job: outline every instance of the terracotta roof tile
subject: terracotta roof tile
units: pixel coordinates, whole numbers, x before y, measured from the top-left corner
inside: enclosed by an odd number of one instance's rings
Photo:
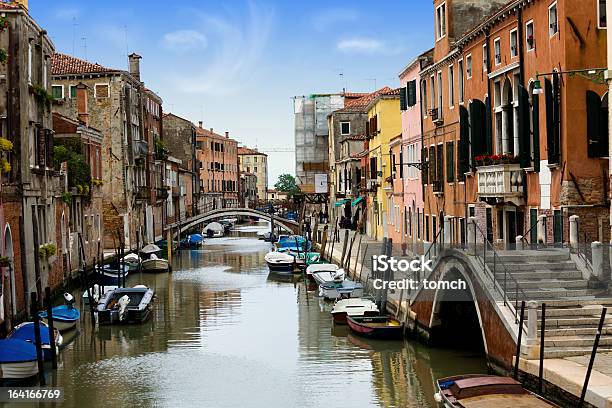
[[[52,55],[52,75],[78,74],[103,73],[118,72],[119,70],[108,68],[96,63],[92,63],[69,55],[58,53]]]
[[[394,90],[386,86],[376,91],[368,94],[367,94],[357,99],[345,101],[345,107],[335,112],[361,112],[365,113],[366,107],[376,98],[381,95],[392,94],[397,91],[397,94],[399,94],[399,89]]]
[[[260,152],[258,150],[245,147],[238,147],[238,155],[259,155],[268,156],[264,153],[262,152]]]

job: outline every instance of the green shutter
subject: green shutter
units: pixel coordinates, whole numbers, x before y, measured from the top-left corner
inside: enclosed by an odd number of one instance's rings
[[[416,79],[412,81],[408,82],[407,91],[408,89],[408,106],[411,107],[416,105],[417,101],[416,88],[416,83],[417,85]]]
[[[587,131],[587,147],[588,157],[592,158],[601,157],[606,157],[601,155],[602,147],[600,120],[601,101],[599,95],[595,92],[588,90],[586,94]]]
[[[407,109],[407,88],[403,87],[401,88],[400,89],[400,110],[402,111],[406,111]]]
[[[555,145],[554,126],[554,110],[553,106],[554,102],[552,82],[547,78],[545,80],[545,89],[546,117],[547,143],[548,160],[549,164],[556,163],[555,150],[554,143]]]
[[[521,85],[519,85],[519,155],[521,167],[526,168],[531,167],[531,146],[530,142],[531,136],[531,127],[529,97],[528,91]]]
[[[446,145],[446,164],[447,182],[452,183],[455,181],[455,164],[454,143],[449,141]]]
[[[485,121],[485,149],[483,152],[484,154],[491,155],[493,152],[493,122],[492,109],[491,102],[489,96],[485,100],[485,115],[484,113]]]
[[[428,158],[428,152],[427,148],[422,148],[421,157],[421,162],[426,166],[422,168],[421,172],[422,184],[424,185],[428,184],[428,165],[429,167]]]
[[[469,119],[471,131],[471,140],[470,145],[472,153],[472,166],[475,166],[475,157],[487,153],[486,128],[485,116],[486,112],[486,106],[482,101],[475,99],[470,104],[470,115]]]
[[[464,106],[460,106],[460,131],[459,154],[459,176],[460,180],[464,180],[464,174],[468,172],[470,167],[469,160],[469,115],[468,111]]]
[[[533,121],[532,137],[533,149],[534,153],[533,162],[534,170],[539,173],[540,170],[540,146],[539,142],[540,132],[540,124],[539,107],[540,103],[539,97],[541,96],[536,94],[532,96],[532,123]]]

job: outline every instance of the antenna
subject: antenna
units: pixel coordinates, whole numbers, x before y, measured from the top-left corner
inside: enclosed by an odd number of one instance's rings
[[[87,60],[87,39],[84,35],[84,37],[81,37],[82,43],[82,47],[84,51],[84,59]]]
[[[130,55],[129,54],[128,37],[128,30],[127,25],[124,25],[124,32],[125,40],[126,56]]]
[[[369,81],[373,81],[374,87],[374,89],[372,90],[376,91],[377,89],[377,79],[375,78],[367,78],[364,80]]]
[[[72,18],[73,22],[72,41],[72,55],[75,56],[76,48],[76,28],[78,25],[76,22],[76,17],[74,17]]]

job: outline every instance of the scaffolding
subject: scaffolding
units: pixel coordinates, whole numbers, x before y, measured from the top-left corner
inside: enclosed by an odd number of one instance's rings
[[[339,94],[315,94],[308,96],[300,96],[294,97],[295,130],[296,176],[298,184],[303,192],[314,193],[315,174],[328,172],[328,115],[335,111],[344,107],[344,97]]]

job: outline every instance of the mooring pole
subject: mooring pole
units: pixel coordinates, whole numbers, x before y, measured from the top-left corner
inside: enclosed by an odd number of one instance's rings
[[[94,309],[93,305],[94,301],[93,296],[93,291],[91,288],[90,282],[88,278],[87,277],[87,273],[85,269],[81,269],[81,279],[83,283],[87,289],[87,297],[89,300],[89,310],[91,313],[91,327],[96,327],[96,318],[94,315]]]
[[[519,361],[520,357],[521,348],[522,334],[522,330],[524,321],[525,301],[521,301],[521,308],[517,339],[516,356],[515,364],[514,369],[514,380],[518,380]]]
[[[40,385],[45,386],[46,384],[44,373],[43,355],[42,348],[41,340],[40,323],[40,318],[38,314],[38,298],[35,292],[31,292],[31,312],[33,320],[34,325],[35,345],[37,358],[38,368],[38,374]]]
[[[602,312],[597,330],[593,347],[588,366],[584,383],[582,390],[578,408],[582,408],[585,400],[587,390],[590,377],[596,356],[597,351],[599,344],[602,329],[605,321],[605,317],[607,312],[607,308],[603,307]]]
[[[362,274],[364,266],[368,248],[368,244],[367,242],[364,248],[364,253],[362,259],[361,267],[360,268],[359,275],[357,279],[357,281],[361,281]]]
[[[539,369],[539,383],[538,387],[540,396],[542,395],[543,389],[543,373],[544,353],[545,331],[545,324],[546,304],[543,302],[542,307],[541,323],[540,344]]]
[[[52,308],[50,287],[46,286],[45,289],[45,302],[47,311],[48,321],[48,325],[50,344],[50,349],[52,361],[52,368],[57,370],[57,356],[56,352],[54,326]]]

